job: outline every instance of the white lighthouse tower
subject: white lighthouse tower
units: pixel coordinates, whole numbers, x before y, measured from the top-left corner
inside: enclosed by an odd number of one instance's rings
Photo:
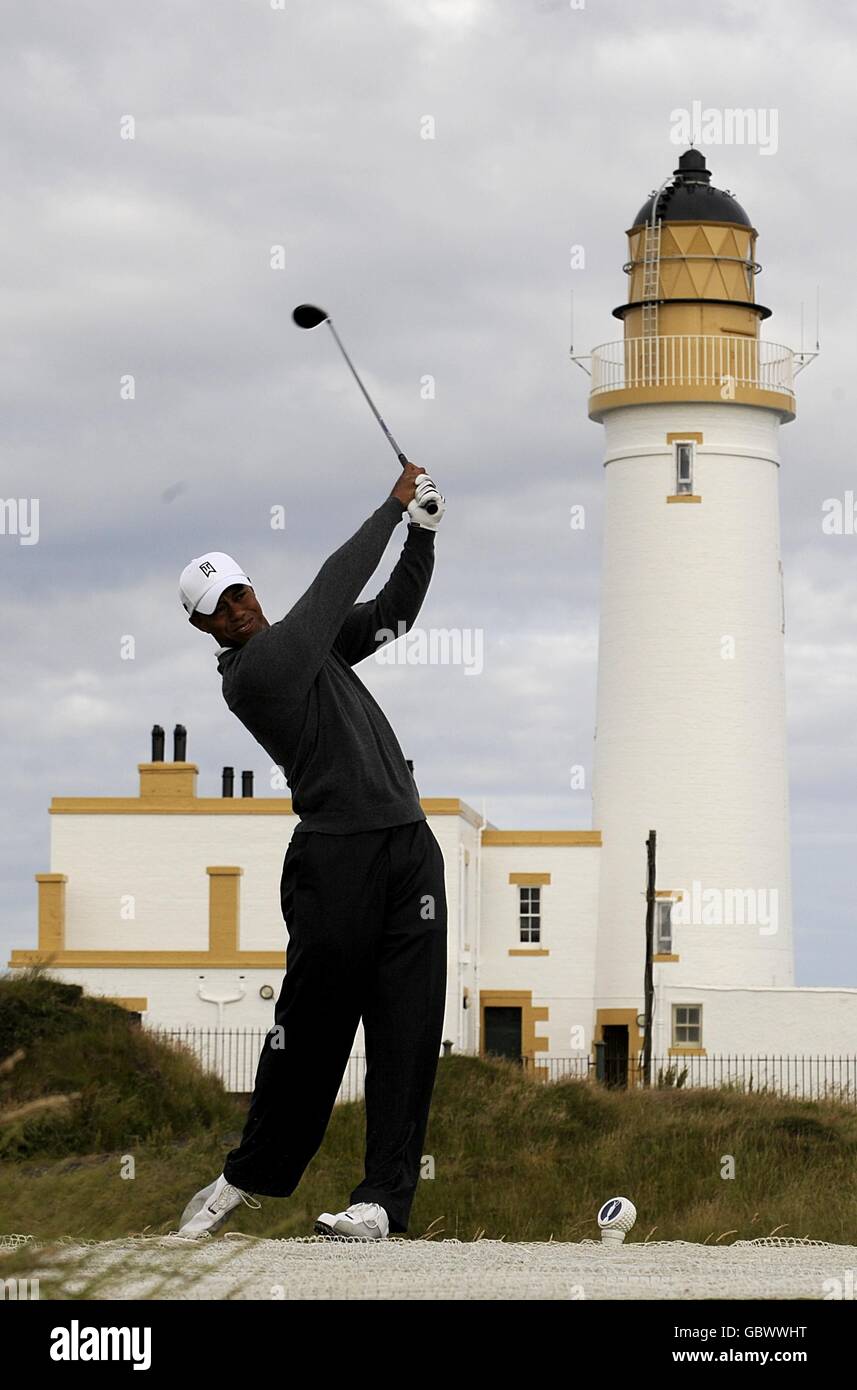
[[[655,943],[656,984],[696,985],[793,985],[789,824],[784,685],[784,609],[779,520],[778,426],[794,418],[793,353],[758,336],[771,311],[754,301],[756,229],[733,195],[713,187],[703,154],[693,148],[682,155],[671,180],[641,208],[628,232],[627,301],[614,310],[625,336],[593,350],[589,417],[604,424],[605,515],[593,791],[593,824],[602,834],[596,973],[596,1039],[627,1031],[628,1052],[637,1053],[642,1041],[637,1019],[643,1006],[646,837],[657,830],[658,937]],[[683,1022],[692,1048],[694,1015]]]

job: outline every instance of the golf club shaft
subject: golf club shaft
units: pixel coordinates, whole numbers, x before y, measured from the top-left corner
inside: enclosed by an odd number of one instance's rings
[[[409,462],[376,407],[364,385],[338,335],[331,319],[328,315],[325,320],[342,355],[372,412],[382,429],[403,468]],[[424,504],[425,511],[431,515],[435,514],[438,510],[436,501],[428,500]]]
[[[349,368],[369,406],[403,467],[408,461],[380,414],[365,387],[348,355],[329,316],[326,322]]]

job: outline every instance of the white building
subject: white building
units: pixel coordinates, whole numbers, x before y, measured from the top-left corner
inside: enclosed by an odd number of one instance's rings
[[[803,989],[794,986],[784,679],[784,610],[779,531],[779,426],[795,418],[793,352],[759,338],[760,322],[771,314],[754,297],[756,231],[733,196],[712,187],[703,156],[693,149],[682,156],[671,183],[642,207],[629,232],[628,301],[615,310],[625,336],[592,351],[590,417],[604,425],[606,500],[592,830],[499,831],[457,798],[427,798],[421,803],[444,852],[449,912],[449,967],[445,1036],[455,1050],[524,1056],[546,1075],[550,1057],[583,1074],[595,1056],[613,1080],[633,1079],[643,1045],[647,834],[658,832],[652,1051],[660,1065],[725,1056],[856,1056],[857,988]],[[141,764],[139,798],[55,798],[52,804],[51,873],[39,874],[39,946],[12,952],[11,967],[48,960],[53,972],[142,1013],[148,1025],[268,1028],[285,964],[279,885],[283,856],[296,821],[288,797],[196,797],[197,766],[184,761],[183,741],[174,761]]]

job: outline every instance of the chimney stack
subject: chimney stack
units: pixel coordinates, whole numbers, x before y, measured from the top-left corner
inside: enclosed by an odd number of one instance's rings
[[[254,775],[252,771],[242,771],[242,797],[253,797],[253,779]]]
[[[160,803],[171,802],[175,805],[195,800],[198,769],[196,764],[186,762],[186,729],[178,723],[174,729],[174,752],[172,762],[165,761],[165,732],[163,727],[155,724],[151,732],[151,761],[137,764],[140,777],[140,798]]]
[[[230,766],[224,766],[222,772],[222,796],[232,798],[234,795],[234,768]]]

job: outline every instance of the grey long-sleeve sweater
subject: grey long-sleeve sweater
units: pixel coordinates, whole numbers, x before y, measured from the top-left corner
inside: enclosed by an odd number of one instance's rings
[[[399,635],[400,621],[410,629],[421,607],[434,568],[434,531],[411,524],[398,562],[385,586],[373,600],[356,604],[356,598],[377,567],[404,508],[391,496],[326,560],[312,584],[283,618],[253,635],[243,646],[218,650],[217,660],[225,702],[284,773],[291,789],[293,809],[301,819],[295,830],[345,833],[378,829],[425,819],[415,782],[389,721],[351,667]],[[380,629],[391,629],[394,636],[375,640]]]

